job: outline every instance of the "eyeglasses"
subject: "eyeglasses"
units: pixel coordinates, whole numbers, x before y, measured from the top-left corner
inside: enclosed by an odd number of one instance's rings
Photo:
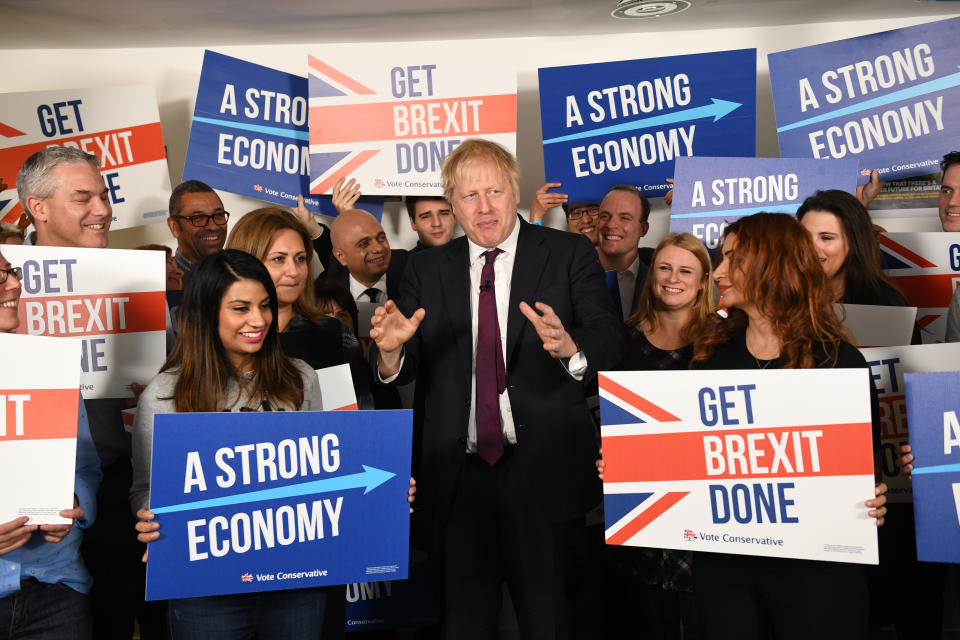
[[[0,284],[5,284],[10,274],[18,281],[22,281],[23,277],[23,272],[22,267],[13,267],[8,269],[0,269]]]
[[[587,215],[593,218],[597,218],[599,214],[599,207],[595,206],[590,207],[582,207],[574,209],[569,212],[568,217],[571,220],[579,220],[583,215]]]
[[[213,215],[199,214],[188,216],[171,216],[172,218],[179,219],[189,220],[193,227],[205,227],[211,218],[213,219],[214,223],[220,226],[226,225],[230,214],[224,211],[212,214]]]

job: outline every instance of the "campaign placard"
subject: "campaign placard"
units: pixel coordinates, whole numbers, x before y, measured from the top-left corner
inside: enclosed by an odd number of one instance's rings
[[[94,88],[0,94],[0,179],[10,187],[0,192],[0,222],[14,224],[23,212],[16,191],[17,172],[25,160],[34,153],[50,146],[69,146],[97,155],[113,213],[112,230],[165,221],[171,187],[154,87],[146,85],[131,85]]]
[[[28,515],[30,524],[66,524],[70,521],[59,516],[60,511],[73,506],[79,392],[79,369],[76,365],[80,355],[79,341],[0,333],[0,350],[7,366],[0,367],[0,482],[5,489],[0,494],[0,524]]]
[[[132,397],[131,382],[146,383],[154,377],[165,360],[166,348],[165,258],[163,252],[128,250],[4,245],[3,253],[10,263],[23,268],[22,291],[18,309],[20,321],[17,333],[33,335],[80,338],[80,389],[85,399]]]
[[[312,212],[334,217],[339,214],[328,196],[315,196],[309,194],[310,164],[308,139],[307,84],[306,78],[215,52],[205,50],[183,175],[184,179],[196,179],[218,189],[292,208],[296,208],[298,195],[303,194],[305,204]],[[383,207],[383,198],[362,196],[356,207],[371,211],[379,220]]]
[[[960,282],[960,232],[882,232],[878,237],[885,264],[884,271],[902,292],[910,305],[917,307],[917,323],[920,327],[923,343],[943,342],[945,336],[947,311],[955,288]]]
[[[885,347],[911,344],[917,313],[916,307],[897,307],[893,306],[845,304],[835,303],[834,310],[852,336],[854,345],[861,348],[874,347]]]
[[[324,411],[349,410],[358,410],[358,405],[349,364],[342,364],[315,370],[322,390],[322,403]]]
[[[763,370],[604,372],[599,375],[604,471],[605,536],[607,544],[872,564],[878,561],[876,526],[863,502],[874,496],[870,395],[867,369]]]
[[[161,538],[150,544],[147,578],[147,600],[285,589],[406,578],[408,570],[409,509],[408,500],[413,413],[406,411],[335,411],[331,412],[241,412],[162,414],[155,415],[150,500],[150,507],[161,526]]]
[[[818,190],[837,189],[855,194],[858,164],[855,160],[823,162],[810,159],[784,158],[680,157],[676,160],[674,178],[674,193],[670,216],[670,231],[691,233],[701,239],[710,250],[716,249],[726,225],[742,217],[763,211],[795,214],[802,202]]]
[[[538,69],[545,173],[548,180],[562,183],[562,191],[570,195],[570,203],[599,201],[610,186],[625,183],[640,187],[646,196],[663,196],[671,187],[665,180],[674,176],[674,160],[687,156],[755,156],[756,127],[756,49],[747,49],[709,53],[545,68]]]
[[[310,194],[327,194],[341,177],[356,177],[369,195],[443,195],[440,173],[445,157],[465,139],[478,137],[495,141],[515,154],[516,140],[516,59],[500,50],[496,41],[475,40],[467,42],[452,41],[380,44],[370,43],[317,47],[307,59],[309,88]]]
[[[944,151],[960,147],[960,74],[958,70],[960,47],[955,35],[960,26],[960,17],[946,20],[770,54],[768,58],[781,156],[860,160],[860,183],[868,182],[871,169],[878,169],[882,181],[935,172]]]
[[[877,390],[879,403],[879,419],[881,423],[880,463],[883,481],[888,485],[887,499],[891,502],[909,502],[913,500],[911,483],[909,478],[900,472],[897,462],[898,455],[897,448],[910,440],[908,429],[908,409],[904,386],[904,375],[925,372],[954,371],[960,369],[960,343],[952,344],[934,344],[860,349],[871,370],[871,377]]]
[[[922,561],[960,563],[960,416],[960,371],[931,373],[909,373],[904,376],[908,419],[910,425],[910,442],[914,456],[913,484],[914,512],[918,559]]]

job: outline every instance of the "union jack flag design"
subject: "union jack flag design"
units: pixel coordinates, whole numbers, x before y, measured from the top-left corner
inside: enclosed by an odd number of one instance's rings
[[[15,224],[19,219],[24,210],[19,202],[16,187],[0,191],[0,223],[9,224]],[[13,182],[14,175],[7,183]]]
[[[241,581],[245,583],[248,583],[253,581],[253,575],[248,572],[245,572],[241,577]]]
[[[601,417],[603,425],[630,424],[637,424],[649,422],[680,422],[680,418],[603,375],[599,375]]]
[[[896,242],[885,234],[879,234],[878,239],[885,264],[884,266],[885,270],[896,270],[920,268],[936,268],[937,265],[906,247],[901,244]]]
[[[348,152],[325,152],[323,144],[314,144],[311,140],[310,149],[310,161],[311,173],[310,194],[322,194],[328,192],[341,177],[348,177],[353,171],[376,155],[379,149],[365,149],[358,147]],[[308,97],[310,106],[323,104],[323,99],[340,96],[376,96],[375,91],[314,56],[308,55],[308,74],[309,88]]]
[[[683,538],[688,541],[697,539],[696,538],[696,533],[690,529],[685,529],[683,532]]]
[[[604,498],[604,507],[606,528],[605,533],[606,543],[612,545],[623,545],[649,524],[688,495],[689,491],[669,491],[667,492],[651,492],[628,494],[617,494],[605,493]]]

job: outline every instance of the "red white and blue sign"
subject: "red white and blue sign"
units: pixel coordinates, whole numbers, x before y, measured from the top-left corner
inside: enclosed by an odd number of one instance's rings
[[[187,179],[199,180],[215,188],[291,208],[297,207],[297,196],[303,193],[306,207],[313,212],[334,217],[338,214],[330,198],[309,194],[310,163],[308,141],[307,80],[302,77],[236,58],[205,50],[183,176]],[[383,198],[364,196],[355,205],[381,218],[383,207]]]
[[[960,17],[946,20],[770,54],[768,58],[781,156],[860,160],[861,170],[860,183],[868,182],[871,169],[879,169],[881,181],[934,173],[944,152],[960,147],[960,45],[956,38]]]
[[[885,263],[884,271],[902,292],[911,306],[917,307],[917,323],[921,329],[923,343],[942,342],[945,336],[947,311],[955,289],[960,283],[960,232],[885,232],[877,235]]]
[[[913,491],[918,559],[922,561],[960,563],[960,400],[960,371],[930,373],[909,373],[904,376],[908,418],[910,426],[910,443],[915,459],[913,463]]]
[[[544,68],[538,69],[545,172],[548,181],[562,182],[562,190],[570,196],[570,202],[595,202],[601,199],[609,187],[619,184],[634,184],[648,196],[663,196],[671,187],[665,180],[674,176],[674,160],[686,156],[727,156],[750,157],[755,156],[756,118],[756,49]]]
[[[410,411],[261,412],[168,414],[155,415],[150,507],[160,524],[161,538],[151,544],[147,572],[147,600],[285,589],[407,578],[408,566],[409,513],[407,497],[410,473],[412,415]]]
[[[312,194],[328,193],[340,178],[355,177],[367,193],[377,195],[442,195],[440,173],[445,157],[468,137],[490,139],[515,153],[516,139],[516,63],[497,41],[474,40],[467,42],[425,42],[382,44],[329,45],[318,48],[307,58],[309,87],[309,139]]]
[[[874,495],[870,397],[867,369],[604,372],[599,377],[604,473],[604,507],[607,544],[872,564],[878,561],[876,528],[863,503]]]
[[[838,189],[855,194],[858,164],[855,160],[832,161],[792,158],[679,157],[676,161],[673,203],[671,207],[670,231],[691,233],[701,239],[709,249],[715,250],[726,225],[742,217],[762,211],[795,214],[803,200],[819,190]]]

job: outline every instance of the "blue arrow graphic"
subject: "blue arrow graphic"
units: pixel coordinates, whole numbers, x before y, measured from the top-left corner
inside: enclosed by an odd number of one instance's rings
[[[711,98],[712,104],[674,112],[601,128],[553,138],[544,140],[542,144],[549,144],[598,136],[653,127],[685,121],[712,117],[715,122],[741,106],[741,103]]]
[[[955,87],[960,85],[960,73],[955,73],[930,81],[926,82],[882,96],[789,124],[777,128],[778,132],[793,130],[804,126],[886,105],[892,103]]]
[[[960,464],[953,464],[933,465],[933,466],[914,468],[912,472],[913,475],[932,474],[955,472],[960,471]]]
[[[759,205],[748,208],[725,210],[700,212],[680,214],[671,214],[671,219],[711,217],[732,217],[750,214],[762,211],[768,213],[795,213],[801,203],[795,203],[791,204],[771,205]]]
[[[227,120],[195,116],[192,121],[220,126],[266,134],[291,139],[307,141],[309,138],[309,131],[303,130],[287,129],[276,127],[236,122]]]
[[[222,506],[257,501],[261,501],[328,492],[333,492],[365,487],[364,495],[396,475],[388,471],[362,465],[364,472],[303,483],[192,502],[150,509],[156,514]]]

